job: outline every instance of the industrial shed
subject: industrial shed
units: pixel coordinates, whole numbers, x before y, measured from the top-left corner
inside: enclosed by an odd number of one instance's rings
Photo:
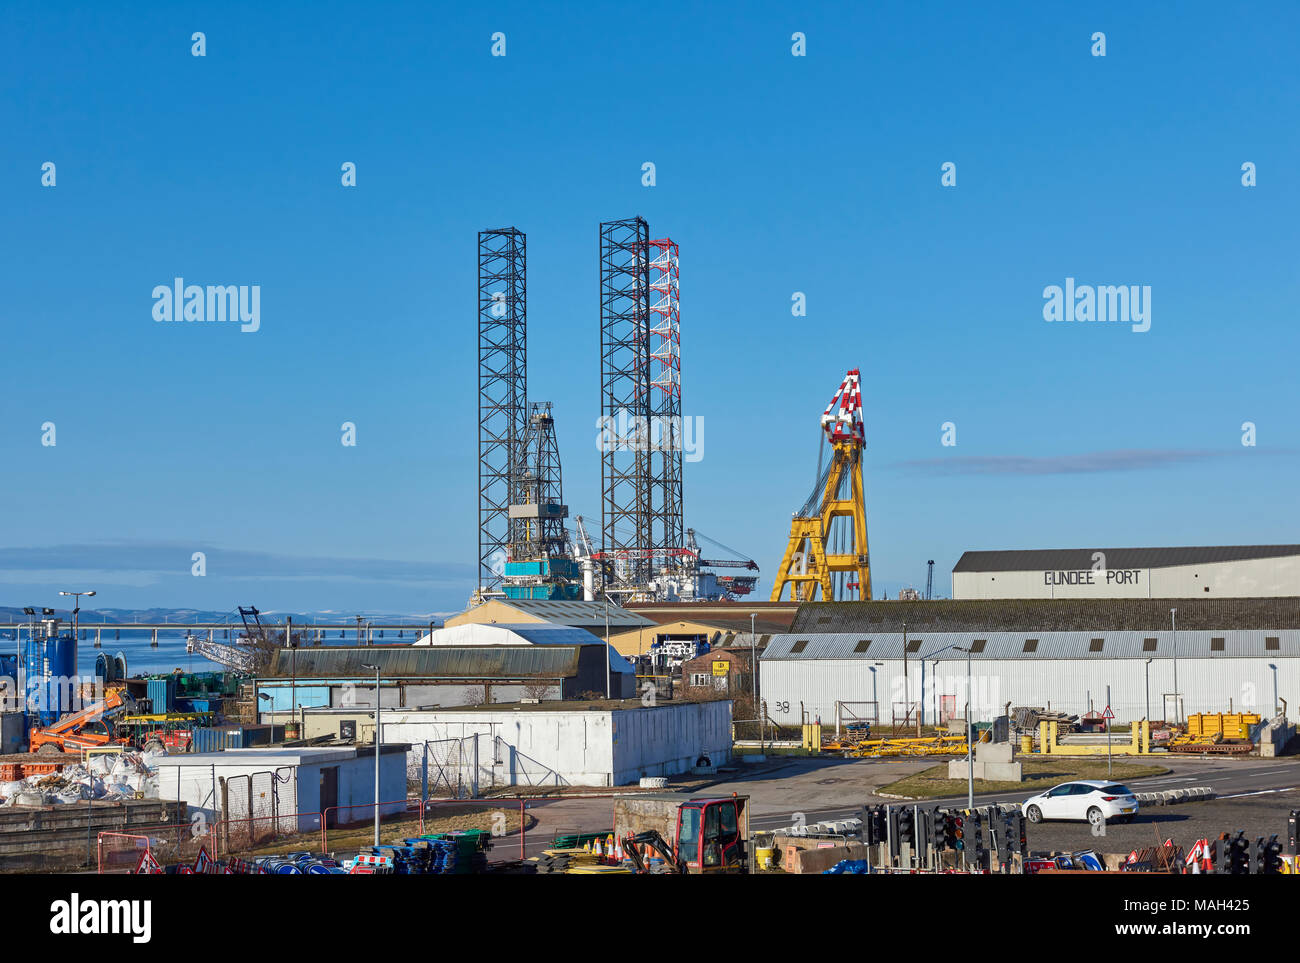
[[[1108,685],[1117,721],[1239,709],[1273,716],[1275,677],[1278,697],[1293,708],[1300,704],[1300,598],[1253,599],[936,601],[925,602],[808,603],[801,608],[790,633],[772,637],[760,660],[760,677],[769,715],[782,724],[821,720],[825,725],[864,718],[886,723],[919,713],[926,724],[964,714],[967,688],[966,648],[971,649],[972,719],[984,722],[1001,713],[1005,704],[1045,706],[1075,715],[1105,707]]]
[[[728,759],[731,745],[731,701],[668,703],[648,707],[635,700],[624,702],[599,700],[594,702],[499,705],[428,711],[383,711],[381,721],[384,743],[410,743],[409,772],[413,780],[426,777],[433,795],[477,795],[489,789],[510,786],[612,786],[634,783],[644,776],[668,776],[688,771],[703,754],[715,765]],[[304,713],[304,735],[308,738],[333,734],[343,727],[373,726],[373,717],[344,709],[321,709]]]
[[[373,815],[375,758],[373,750],[353,747],[267,747],[160,756],[156,761],[160,799],[187,802],[189,814],[202,813],[208,820],[228,819],[247,830],[247,823],[256,822],[264,828],[276,827],[283,832],[309,832],[320,829],[321,812],[329,812],[328,820],[346,822]],[[410,746],[386,744],[380,755],[380,810],[383,815],[404,811],[406,795],[406,756]]]
[[[962,555],[952,572],[952,599],[1091,598],[1244,598],[1300,596],[1300,545],[1226,546],[985,551],[968,551]]]
[[[375,672],[362,667],[366,663],[380,666],[381,705],[385,708],[430,708],[480,702],[516,702],[522,698],[571,699],[590,693],[605,693],[607,674],[615,697],[629,697],[635,693],[635,677],[623,659],[614,657],[628,669],[612,665],[605,645],[586,635],[590,642],[552,640],[551,644],[463,645],[327,646],[278,650],[270,669],[255,681],[262,721],[289,721],[291,711],[313,707],[374,706]],[[548,627],[530,626],[534,632]]]

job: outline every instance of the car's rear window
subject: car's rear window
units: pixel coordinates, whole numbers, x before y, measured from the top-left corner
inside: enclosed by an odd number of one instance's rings
[[[1100,791],[1109,795],[1133,795],[1132,790],[1121,784],[1113,784],[1102,787]]]

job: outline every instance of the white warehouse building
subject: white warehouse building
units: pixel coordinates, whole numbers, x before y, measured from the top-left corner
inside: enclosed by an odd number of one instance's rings
[[[1300,597],[1300,545],[1153,548],[966,551],[952,570],[952,599],[1185,598]]]
[[[925,725],[964,715],[967,691],[971,692],[972,721],[988,721],[1004,712],[1006,705],[1046,707],[1073,715],[1106,708],[1107,686],[1118,723],[1144,718],[1169,719],[1196,712],[1251,711],[1268,718],[1284,702],[1294,716],[1300,708],[1300,597],[1241,599],[1004,600],[810,603],[802,605],[788,634],[772,636],[760,660],[761,688],[770,718],[783,725],[820,721],[824,726],[864,719],[887,724],[920,716]]]

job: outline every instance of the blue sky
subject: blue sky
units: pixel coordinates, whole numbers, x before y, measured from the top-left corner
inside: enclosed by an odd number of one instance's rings
[[[963,549],[1295,542],[1297,245],[1296,8],[1290,5],[914,4],[578,5],[241,4],[10,5],[0,16],[0,186],[7,374],[0,413],[0,604],[50,604],[58,588],[95,587],[104,608],[158,605],[427,613],[459,610],[472,587],[476,545],[475,242],[479,228],[513,225],[528,233],[530,396],[553,401],[572,512],[599,516],[597,223],[638,214],[681,245],[684,412],[705,419],[704,460],[685,466],[687,523],[760,561],[765,598],[789,525],[814,480],[819,415],[849,366],[863,369],[867,429],[866,484],[876,592],[922,583],[933,557],[940,590]],[[179,275],[194,283],[261,285],[261,330],[153,322],[151,290]],[[1064,281],[1151,286],[1152,328],[1044,322],[1043,290]],[[190,575],[192,552],[207,552],[207,576]],[[339,444],[343,421],[357,424],[357,447]],[[790,316],[794,291],[807,294],[807,318]],[[940,186],[942,163],[957,164],[957,187]],[[357,164],[357,187],[340,186],[343,162]],[[507,56],[490,56],[492,32],[506,33]],[[206,57],[190,56],[193,31],[206,33]],[[1243,421],[1257,424],[1257,446],[1241,445]],[[807,34],[807,56],[791,56],[793,32]],[[1090,55],[1094,31],[1106,32],[1106,57]],[[1256,164],[1258,186],[1242,187],[1242,163]],[[643,162],[656,163],[657,186],[641,186]],[[939,444],[945,421],[957,425],[957,446]],[[56,163],[56,187],[40,185],[44,162]],[[57,445],[42,446],[42,423],[55,423]]]

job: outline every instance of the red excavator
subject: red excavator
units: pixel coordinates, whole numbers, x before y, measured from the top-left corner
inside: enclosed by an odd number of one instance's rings
[[[32,753],[52,754],[111,745],[129,745],[129,740],[117,737],[111,718],[131,709],[135,703],[124,690],[111,691],[102,699],[79,711],[66,715],[53,725],[45,727],[32,727],[29,736],[29,748]]]
[[[748,873],[748,796],[733,795],[721,797],[685,798],[679,794],[649,794],[620,798],[615,803],[615,835],[636,872],[650,872],[650,861],[656,854],[663,861],[663,871],[679,874]]]

